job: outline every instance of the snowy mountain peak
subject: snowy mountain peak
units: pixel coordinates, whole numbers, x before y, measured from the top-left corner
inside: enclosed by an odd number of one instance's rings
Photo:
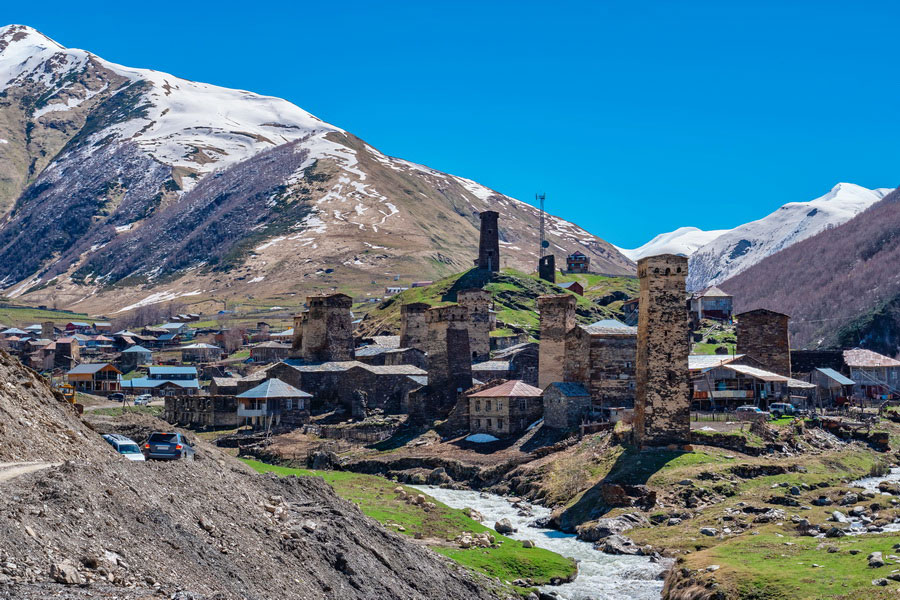
[[[828,193],[811,201],[787,203],[764,218],[740,226],[724,233],[700,248],[691,255],[688,288],[692,290],[699,290],[711,285],[718,284],[750,267],[766,257],[825,230],[844,223],[882,199],[890,192],[890,188],[869,189],[850,183],[838,183]]]
[[[636,261],[646,256],[652,256],[662,254],[678,254],[689,256],[701,247],[731,230],[717,230],[705,231],[695,227],[681,227],[673,231],[657,235],[647,243],[635,249],[627,249],[617,248],[620,252],[631,260]]]

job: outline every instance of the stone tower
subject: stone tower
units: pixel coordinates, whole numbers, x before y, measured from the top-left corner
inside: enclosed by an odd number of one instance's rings
[[[472,360],[486,360],[490,354],[491,310],[492,296],[489,291],[479,288],[474,288],[459,291],[457,295],[457,303],[468,311],[468,325],[469,347]]]
[[[481,220],[479,249],[478,268],[498,273],[500,262],[498,222],[499,214],[495,211],[484,211],[479,214]]]
[[[640,448],[688,443],[690,439],[690,385],[688,359],[690,349],[686,286],[688,259],[683,256],[665,254],[642,258],[638,263],[638,274],[640,285],[636,363],[636,392],[634,426],[635,442]]]
[[[41,335],[42,339],[54,340],[54,323],[51,321],[47,321],[42,323],[41,328]]]
[[[308,297],[307,301],[309,306],[309,311],[301,316],[300,351],[300,358],[312,362],[341,361],[353,360],[355,355],[352,319],[351,313],[352,299],[347,295],[338,293],[329,295]],[[294,342],[298,341],[296,328]],[[295,327],[297,321],[295,316]]]
[[[551,383],[564,381],[566,354],[566,335],[576,326],[575,313],[576,299],[572,294],[539,296],[537,302],[540,319],[539,370],[539,387],[544,389]]]
[[[427,303],[409,303],[401,306],[401,320],[400,343],[400,348],[416,348],[426,353],[426,340],[427,334],[426,311],[431,307]]]
[[[302,342],[304,321],[308,318],[309,312],[304,310],[304,312],[297,314],[293,317],[293,326],[292,349],[290,353],[290,358],[302,358]]]
[[[544,256],[539,259],[538,273],[540,279],[553,283],[557,282],[556,281],[555,257],[552,253]]]
[[[426,311],[427,333],[427,366],[429,387],[440,393],[446,393],[454,398],[457,391],[469,389],[472,385],[471,354],[469,346],[468,330],[469,314],[467,309],[458,305],[450,305],[441,307],[431,308]]]
[[[790,316],[766,309],[757,309],[736,315],[737,353],[744,354],[760,363],[761,368],[787,377],[791,377],[791,365],[788,327]]]

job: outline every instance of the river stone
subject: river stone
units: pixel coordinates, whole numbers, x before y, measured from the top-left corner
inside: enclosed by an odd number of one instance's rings
[[[872,568],[877,568],[886,565],[881,552],[873,552],[867,556],[868,566]]]
[[[507,534],[515,532],[515,529],[512,525],[508,518],[504,518],[499,521],[495,522],[494,527],[495,531],[501,534]]]
[[[847,517],[841,512],[836,510],[832,512],[831,519],[832,521],[843,524],[846,524],[848,521]]]
[[[637,555],[641,554],[641,548],[628,537],[620,535],[612,535],[607,537],[601,542],[596,545],[597,549],[608,554],[627,555]]]

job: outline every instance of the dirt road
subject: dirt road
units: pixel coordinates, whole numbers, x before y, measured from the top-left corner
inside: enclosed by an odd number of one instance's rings
[[[61,464],[57,462],[28,462],[8,463],[0,462],[0,483],[14,478],[26,474]]]

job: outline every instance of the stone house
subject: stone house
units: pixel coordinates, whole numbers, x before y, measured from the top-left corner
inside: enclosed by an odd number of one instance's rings
[[[533,423],[540,419],[543,413],[542,390],[518,380],[512,380],[468,395],[469,405],[469,428],[471,433],[487,433],[498,437],[520,435]]]
[[[152,351],[139,345],[134,345],[121,352],[119,359],[119,364],[122,371],[126,373],[135,370],[138,366],[152,364]]]
[[[792,373],[789,337],[789,315],[766,309],[756,309],[736,315],[737,353],[746,355],[759,363],[763,369],[789,377]]]
[[[592,401],[590,393],[579,383],[565,382],[554,382],[543,391],[543,415],[545,427],[564,430],[577,427],[586,416],[592,411]]]
[[[283,343],[275,341],[265,341],[250,348],[250,358],[257,363],[267,363],[276,362],[288,358],[292,348],[290,344]]]
[[[613,319],[606,319],[586,326],[580,325],[572,329],[566,336],[566,361],[563,381],[581,383],[590,394],[598,408],[619,407],[630,408],[634,406],[636,379],[637,328],[626,325]]]
[[[241,423],[237,413],[238,400],[232,395],[220,396],[215,394],[208,396],[169,396],[165,398],[164,419],[169,423],[195,427],[236,427]]]
[[[222,349],[215,345],[204,343],[194,343],[180,348],[182,358],[182,362],[189,363],[196,363],[211,362],[219,360],[222,355]]]

